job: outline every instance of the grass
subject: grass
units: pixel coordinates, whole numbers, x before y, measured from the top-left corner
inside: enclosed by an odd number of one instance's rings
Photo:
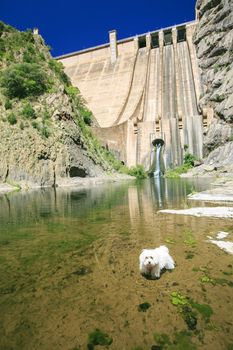
[[[173,169],[168,169],[165,174],[165,177],[168,178],[179,178],[181,174],[186,173],[192,168],[192,166],[187,164],[184,164],[180,166]]]
[[[17,119],[14,113],[10,113],[7,117],[7,119],[10,125],[15,125],[17,123]]]
[[[11,109],[12,109],[12,103],[8,98],[5,103],[5,105],[4,105],[6,110]]]
[[[193,168],[194,164],[195,161],[198,160],[196,156],[192,154],[187,152],[184,157],[184,163],[180,166],[173,169],[168,169],[165,174],[165,177],[170,178],[179,178],[181,174],[186,173],[192,168]],[[186,146],[185,144],[184,146],[187,151],[188,147],[187,144]]]

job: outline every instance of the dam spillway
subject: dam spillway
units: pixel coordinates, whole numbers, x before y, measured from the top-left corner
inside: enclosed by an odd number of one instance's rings
[[[184,148],[188,148],[188,152],[202,159],[203,131],[203,116],[199,113],[198,104],[201,88],[199,73],[195,49],[192,40],[196,25],[196,21],[117,41],[115,30],[109,33],[109,43],[99,46],[58,57],[57,59],[63,63],[65,71],[70,78],[73,85],[78,87],[100,126],[92,129],[105,147],[111,151],[128,166],[143,164],[148,171],[151,165],[152,140],[159,138],[164,140],[163,157],[166,168],[178,166],[182,163]]]

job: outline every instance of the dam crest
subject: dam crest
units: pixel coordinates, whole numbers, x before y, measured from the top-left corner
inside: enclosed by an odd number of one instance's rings
[[[195,48],[192,40],[197,21],[187,23],[124,39],[118,41],[116,31],[109,31],[109,43],[69,54],[57,58],[65,66],[65,71],[70,78],[73,85],[78,87],[100,126],[93,127],[93,131],[102,144],[128,166],[134,166],[141,163],[149,171],[153,161],[151,156],[154,147],[152,141],[156,139],[164,140],[163,153],[164,168],[172,168],[181,164],[183,160],[184,148],[201,159],[203,155],[203,129],[210,121],[210,113],[202,114],[198,106],[202,90]]]

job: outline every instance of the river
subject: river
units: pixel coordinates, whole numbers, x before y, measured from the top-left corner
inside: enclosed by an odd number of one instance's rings
[[[173,208],[178,209],[198,205],[187,199],[188,194],[209,188],[208,180],[182,179],[162,179],[156,178],[142,181],[103,185],[86,189],[50,189],[25,192],[16,192],[0,196],[0,350],[61,350],[108,349],[118,350],[181,349],[232,349],[233,339],[232,277],[233,271],[233,258],[214,245],[207,242],[207,236],[215,236],[220,230],[233,234],[233,221],[228,219],[202,218],[158,213],[159,209]],[[165,243],[177,265],[172,272],[165,271],[158,280],[147,279],[140,275],[138,267],[138,258],[142,248],[153,248]],[[198,202],[203,207],[205,202]]]

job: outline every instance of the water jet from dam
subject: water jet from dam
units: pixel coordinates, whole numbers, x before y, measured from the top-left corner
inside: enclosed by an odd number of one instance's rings
[[[141,163],[148,171],[151,166],[151,144],[154,139],[164,139],[163,154],[165,168],[170,168],[181,165],[183,161],[184,146],[187,145],[191,153],[202,159],[203,135],[203,117],[200,113],[198,106],[201,89],[200,79],[195,49],[192,39],[197,22],[193,21],[175,27],[167,28],[118,41],[116,31],[109,32],[109,43],[92,48],[65,55],[57,58],[65,67],[65,71],[70,78],[73,85],[78,87],[100,126],[93,127],[93,131],[104,147],[110,150],[122,161],[128,166],[134,166]]]
[[[156,139],[152,141],[153,148],[151,158],[151,167],[149,171],[150,176],[157,178],[158,177],[162,176],[164,172],[164,169],[162,155],[162,148],[164,145],[164,141],[161,139]]]

